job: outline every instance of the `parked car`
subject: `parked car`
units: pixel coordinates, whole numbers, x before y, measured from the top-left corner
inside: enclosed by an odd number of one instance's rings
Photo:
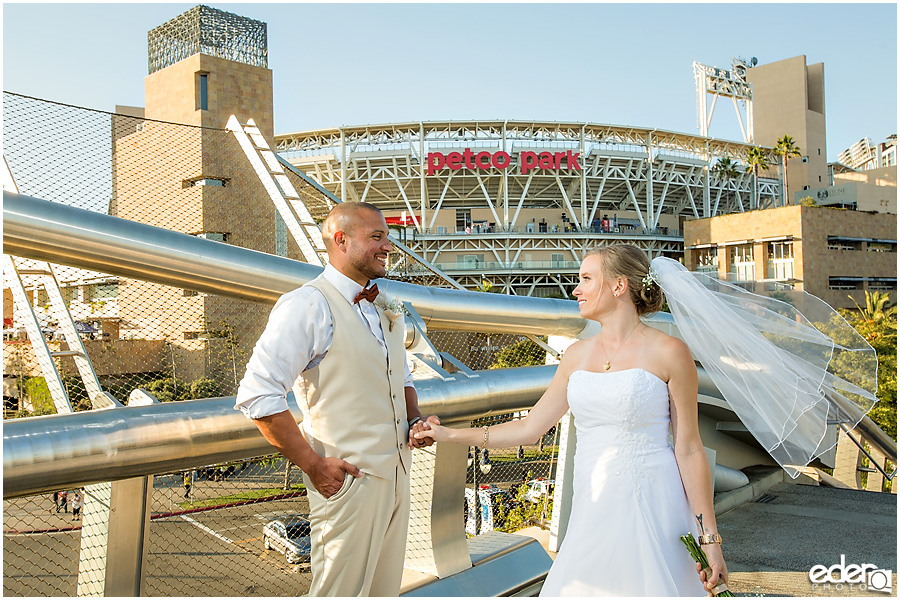
[[[503,526],[509,513],[517,504],[513,496],[507,491],[492,485],[482,485],[479,490],[482,512],[482,522],[481,533],[495,529]],[[474,534],[476,517],[475,508],[475,492],[470,488],[466,488],[465,492],[464,509],[467,533]],[[504,510],[499,510],[502,505]]]
[[[526,495],[526,499],[533,503],[543,502],[546,496],[552,496],[555,485],[555,480],[551,479],[540,478],[532,480],[527,483],[529,489]]]
[[[276,550],[284,554],[288,563],[309,563],[311,546],[310,539],[310,523],[306,515],[290,514],[272,520],[263,527],[263,544],[266,550]]]

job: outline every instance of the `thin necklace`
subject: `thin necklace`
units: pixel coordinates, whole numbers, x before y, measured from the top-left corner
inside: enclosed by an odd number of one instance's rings
[[[614,360],[617,355],[624,345],[627,340],[636,328],[640,323],[640,319],[628,334],[620,345],[616,352],[610,360],[608,353],[605,349],[602,337],[602,331],[601,329],[600,338],[601,346],[607,359],[603,367],[605,371],[609,370],[611,366],[611,359]]]

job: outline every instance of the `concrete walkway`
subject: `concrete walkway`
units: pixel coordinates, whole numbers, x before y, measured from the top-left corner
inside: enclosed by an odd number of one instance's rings
[[[724,540],[724,551],[729,570],[730,588],[735,594],[745,596],[845,596],[895,597],[897,593],[897,495],[793,483],[778,470],[763,468],[749,471],[750,485],[715,497],[718,528]],[[814,565],[830,566],[840,563],[843,553],[846,565],[867,563],[892,571],[892,593],[859,590],[857,584],[851,589],[849,584],[813,587],[808,573]],[[516,532],[534,537],[547,549],[550,532],[534,527]],[[807,478],[806,483],[816,483]]]

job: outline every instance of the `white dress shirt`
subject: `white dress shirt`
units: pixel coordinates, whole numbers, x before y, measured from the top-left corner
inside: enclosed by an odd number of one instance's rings
[[[236,405],[247,417],[254,419],[271,415],[288,410],[286,395],[302,372],[314,367],[323,359],[331,346],[333,337],[332,317],[326,300],[320,291],[311,286],[303,286],[280,297],[270,314],[265,330],[257,342],[237,391]],[[351,305],[354,299],[364,288],[329,264],[324,269],[323,275]],[[361,318],[379,342],[387,359],[387,350],[379,316],[373,304],[367,300],[361,300],[355,307]],[[408,363],[404,356],[407,387],[413,387],[412,378]]]

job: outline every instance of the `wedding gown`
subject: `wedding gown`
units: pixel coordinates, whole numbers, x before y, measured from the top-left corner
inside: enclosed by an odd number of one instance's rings
[[[574,463],[574,485],[571,515],[562,545],[541,591],[541,596],[706,596],[693,560],[679,538],[686,533],[696,533],[695,521],[690,510],[668,435],[670,421],[667,383],[641,368],[602,373],[578,370],[569,377],[567,396],[577,430],[577,442]]]

